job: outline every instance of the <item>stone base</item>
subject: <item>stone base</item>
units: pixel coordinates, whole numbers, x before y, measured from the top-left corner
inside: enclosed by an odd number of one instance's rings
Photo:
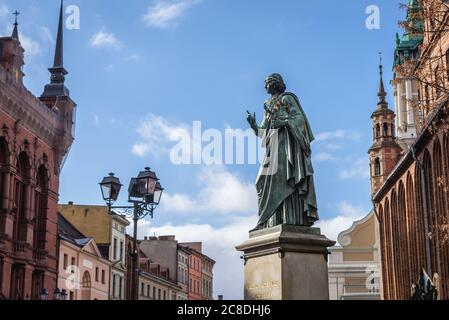
[[[335,246],[335,242],[328,239],[322,235],[320,229],[285,225],[280,225],[273,228],[250,232],[250,239],[235,249],[243,251],[245,264],[244,269],[244,294],[245,300],[329,300],[327,259],[328,255],[328,247]]]

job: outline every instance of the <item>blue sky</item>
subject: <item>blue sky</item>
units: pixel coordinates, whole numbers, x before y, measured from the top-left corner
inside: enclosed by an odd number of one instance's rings
[[[169,151],[173,144],[173,133],[191,127],[193,121],[201,121],[203,129],[247,128],[246,110],[256,111],[260,120],[266,95],[263,82],[266,75],[275,71],[283,74],[289,90],[299,95],[318,140],[313,145],[316,182],[322,228],[331,239],[370,210],[370,194],[367,151],[371,143],[371,114],[377,102],[379,50],[383,52],[387,80],[391,78],[391,68],[397,23],[404,15],[397,1],[386,0],[310,1],[285,0],[275,1],[251,0],[138,0],[125,2],[117,0],[69,0],[64,5],[76,5],[80,8],[81,26],[80,30],[65,30],[65,66],[68,71],[67,86],[78,105],[75,142],[61,176],[60,203],[102,204],[98,182],[110,171],[115,172],[125,184],[147,164],[156,171],[166,189],[162,204],[153,221],[141,222],[140,235],[174,233],[182,241],[204,241],[205,251],[216,260],[215,294],[224,294],[226,298],[242,298],[242,264],[233,247],[247,238],[247,232],[257,220],[254,186],[258,165],[207,166],[203,165],[176,166],[170,163]],[[10,13],[16,9],[22,13],[19,17],[21,38],[26,51],[25,84],[34,94],[40,95],[49,78],[47,69],[52,62],[59,1],[0,0],[0,34],[9,34],[13,18]],[[380,7],[381,29],[371,31],[365,27],[366,9],[370,4]],[[391,91],[388,87],[390,105],[392,103]],[[121,205],[127,199],[122,193]]]

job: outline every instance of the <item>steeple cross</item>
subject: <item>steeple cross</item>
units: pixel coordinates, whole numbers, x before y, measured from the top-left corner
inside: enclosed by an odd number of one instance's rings
[[[19,14],[21,13],[16,10],[13,14],[15,17],[15,24],[17,24],[17,19],[18,15],[21,15]]]

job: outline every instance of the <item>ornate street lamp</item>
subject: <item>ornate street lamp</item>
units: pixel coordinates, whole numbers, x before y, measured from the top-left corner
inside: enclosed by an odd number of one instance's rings
[[[47,300],[48,298],[48,290],[46,289],[42,289],[40,293],[40,299],[43,300]]]
[[[129,218],[132,218],[134,223],[132,262],[132,300],[138,300],[138,273],[137,230],[138,221],[148,216],[153,217],[155,208],[159,205],[162,195],[163,189],[155,172],[152,171],[148,166],[145,170],[140,172],[137,177],[130,180],[128,191],[128,202],[134,204],[131,206],[111,206],[118,198],[122,185],[119,179],[112,174],[104,178],[100,184],[103,197],[108,207],[109,214],[112,214],[112,209],[117,210]]]
[[[107,205],[112,205],[117,199],[121,189],[122,185],[117,177],[114,176],[114,173],[110,173],[109,176],[105,177],[100,184],[101,190],[103,197],[103,199],[109,204]]]

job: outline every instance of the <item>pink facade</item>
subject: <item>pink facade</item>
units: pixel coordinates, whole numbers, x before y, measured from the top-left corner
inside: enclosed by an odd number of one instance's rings
[[[80,247],[68,241],[62,240],[60,242],[58,288],[66,290],[67,294],[67,300],[109,300],[109,282],[110,262],[102,257],[93,239],[90,239],[85,246]]]

